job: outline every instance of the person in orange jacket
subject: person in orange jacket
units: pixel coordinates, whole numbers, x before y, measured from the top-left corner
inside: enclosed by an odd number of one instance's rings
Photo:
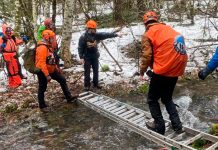
[[[53,51],[52,47],[52,43],[55,37],[55,33],[53,31],[49,30],[46,30],[42,32],[42,40],[38,42],[37,49],[36,48],[35,66],[41,70],[39,73],[37,73],[39,87],[38,88],[38,98],[39,108],[42,109],[48,107],[45,102],[44,97],[44,92],[46,91],[47,87],[47,83],[52,79],[56,80],[61,86],[63,92],[67,100],[67,102],[75,102],[75,101],[77,98],[77,96],[72,96],[67,85],[65,77],[60,73],[56,63],[55,60]]]
[[[8,74],[9,88],[13,88],[12,89],[19,87],[22,83],[22,79],[26,79],[26,77],[22,74],[21,67],[18,57],[18,46],[22,44],[23,44],[23,40],[16,38],[13,34],[13,29],[8,25],[3,23],[2,28],[3,35],[4,36],[0,37],[0,52],[2,53],[4,61],[5,61],[6,67]]]
[[[140,71],[141,79],[143,79],[144,74],[147,70],[149,66],[153,71],[151,77],[148,94],[147,101],[152,116],[154,120],[154,124],[147,124],[147,127],[152,130],[161,134],[165,134],[165,125],[158,100],[160,99],[165,106],[168,113],[171,121],[172,127],[175,131],[182,131],[182,124],[179,117],[176,107],[172,99],[172,95],[179,76],[183,75],[187,62],[187,56],[186,52],[185,47],[184,37],[169,26],[162,23],[158,22],[158,17],[156,13],[152,11],[148,11],[143,17],[144,23],[146,30],[142,38],[142,51],[141,58]]]

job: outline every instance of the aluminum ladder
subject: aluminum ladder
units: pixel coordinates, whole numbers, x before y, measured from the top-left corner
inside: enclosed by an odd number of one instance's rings
[[[157,133],[147,128],[145,123],[153,121],[151,116],[149,112],[144,111],[129,105],[116,100],[106,96],[97,94],[90,91],[86,92],[80,94],[78,98],[79,102],[110,119],[116,122],[126,126],[133,131],[139,134],[147,139],[152,141],[158,144],[166,147],[170,149],[173,147],[182,150],[196,150],[190,146],[195,140],[200,139],[204,139],[210,142],[209,147],[204,150],[218,150],[218,137],[196,130],[192,128],[186,127],[183,126],[183,133],[178,134],[172,130],[171,125],[169,120],[165,120],[166,130],[165,136]]]

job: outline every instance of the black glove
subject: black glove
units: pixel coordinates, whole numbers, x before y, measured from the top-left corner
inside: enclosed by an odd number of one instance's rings
[[[146,73],[147,76],[151,78],[153,74],[152,70],[148,70]]]
[[[198,77],[202,80],[203,80],[211,73],[213,72],[207,67],[205,68],[204,69],[199,71],[198,73]]]

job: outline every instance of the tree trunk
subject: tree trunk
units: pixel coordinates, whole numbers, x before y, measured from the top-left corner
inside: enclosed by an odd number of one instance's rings
[[[32,14],[33,18],[34,32],[34,37],[37,42],[37,1],[36,0],[32,0]]]
[[[113,0],[114,8],[114,13],[113,11],[114,15],[114,18],[115,22],[117,25],[121,25],[123,23],[122,14],[122,1],[118,0]]]
[[[19,34],[21,27],[21,20],[20,7],[21,9],[20,5],[19,0],[15,0],[15,25],[14,29],[15,33],[14,32],[15,36],[19,35]]]
[[[32,6],[29,7],[31,8],[27,8],[27,7],[24,2],[23,0],[19,0],[19,1],[21,8],[22,12],[21,10],[22,16],[22,21],[23,25],[26,30],[25,29],[25,34],[30,37],[33,38],[34,33],[34,29],[32,21],[33,16],[32,18],[32,13],[28,13],[30,12],[26,10],[32,10]],[[31,2],[32,4],[32,1]]]
[[[187,18],[191,20],[191,25],[195,24],[194,23],[194,19],[195,13],[194,6],[195,0],[189,0],[189,4],[188,2],[189,6],[189,11],[187,15]]]
[[[92,0],[87,0],[87,9],[88,11],[92,10]]]
[[[64,19],[65,6],[65,0],[62,0],[62,16]]]
[[[72,11],[73,13],[73,8],[75,0],[65,0],[65,4],[64,19],[62,31],[62,36],[61,53],[61,57],[64,62],[65,69],[66,68],[67,68],[71,67],[71,56],[70,47],[72,35],[72,28],[73,16]]]
[[[45,2],[45,9],[44,16],[47,18],[51,17],[50,16],[50,2],[51,1],[47,0]]]
[[[56,9],[57,1],[56,0],[52,0],[52,20],[54,24],[54,33],[56,29],[55,25],[56,19],[56,12],[57,14]]]
[[[146,10],[146,9],[145,5],[144,0],[137,0],[138,14],[138,19],[141,20],[142,20],[144,14]]]

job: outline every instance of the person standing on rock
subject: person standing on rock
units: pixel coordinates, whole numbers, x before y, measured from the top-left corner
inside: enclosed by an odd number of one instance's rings
[[[165,135],[165,124],[160,107],[158,100],[160,99],[165,106],[168,113],[171,121],[172,127],[175,131],[182,131],[182,124],[179,117],[176,107],[172,99],[172,95],[179,76],[183,75],[187,62],[188,57],[186,53],[185,46],[184,37],[169,26],[162,23],[158,22],[158,17],[156,13],[152,11],[148,11],[144,16],[143,19],[146,30],[142,38],[142,51],[141,58],[140,71],[141,79],[143,79],[144,74],[149,66],[153,71],[150,82],[147,100],[152,117],[154,120],[154,122],[150,124],[148,123],[146,124],[148,128],[156,132]]]
[[[52,79],[56,80],[60,85],[65,96],[67,100],[67,102],[75,102],[78,96],[72,96],[67,85],[65,77],[59,71],[56,64],[54,56],[52,47],[52,43],[54,39],[55,34],[53,31],[49,30],[44,30],[42,33],[42,40],[38,42],[36,53],[35,66],[41,70],[39,73],[37,73],[39,87],[38,85],[38,98],[39,108],[42,109],[48,107],[45,102],[44,97],[44,92],[46,91],[48,82],[52,81],[50,80]]]
[[[198,72],[198,77],[202,80],[203,80],[210,74],[218,67],[218,48],[217,46],[215,53],[212,58],[209,62],[206,67]]]
[[[100,55],[97,46],[101,39],[102,40],[109,38],[117,37],[119,35],[115,33],[112,33],[96,32],[97,24],[94,20],[89,20],[86,24],[86,28],[87,28],[86,32],[81,36],[79,40],[78,51],[80,59],[81,64],[85,65],[84,66],[84,90],[89,92],[91,84],[90,81],[90,70],[92,66],[93,72],[93,86],[98,89],[99,89],[103,88],[98,84],[99,74],[99,57]]]

